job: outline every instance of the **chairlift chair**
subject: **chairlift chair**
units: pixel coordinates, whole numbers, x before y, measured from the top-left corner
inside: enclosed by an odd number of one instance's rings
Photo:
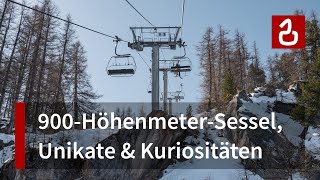
[[[180,102],[179,101],[184,99],[184,95],[182,94],[180,94],[174,97],[175,100],[176,98],[176,102]]]
[[[129,54],[121,54],[121,55],[117,53],[117,49],[118,43],[120,40],[121,39],[116,39],[115,42],[116,42],[115,49],[115,56],[112,56],[109,61],[106,69],[109,76],[114,77],[129,77],[134,75],[136,71],[136,63],[133,57]]]
[[[184,99],[185,95],[186,94],[182,91],[176,91],[177,95],[173,97],[176,99],[177,103],[178,102]]]
[[[126,77],[134,75],[136,70],[136,64],[134,58],[131,56],[115,56],[111,57],[107,66],[107,72],[109,76],[116,77]]]
[[[173,99],[177,102],[179,102],[184,99],[185,95],[184,93],[180,91],[175,91],[177,92],[169,92],[168,95],[169,93],[169,98]]]
[[[179,102],[184,99],[185,95],[184,91],[183,90],[183,84],[180,84],[180,88],[181,86],[180,90],[178,90],[174,92],[170,92],[169,95],[171,98],[176,100],[176,102]]]
[[[190,59],[187,57],[182,58],[184,59],[180,59],[173,64],[173,66],[171,66],[171,72],[177,73],[182,72],[190,72],[192,70],[191,63]]]
[[[184,55],[180,56],[177,56],[173,57],[172,61],[174,62],[173,66],[171,68],[171,72],[177,73],[184,72],[190,72],[192,69],[192,64],[191,60],[187,57],[186,56],[186,51],[184,43],[182,46],[184,50]]]

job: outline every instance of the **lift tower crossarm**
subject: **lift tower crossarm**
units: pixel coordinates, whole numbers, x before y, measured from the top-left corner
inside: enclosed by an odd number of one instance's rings
[[[132,43],[128,43],[128,46],[133,49],[140,51],[142,51],[144,47],[152,47],[156,44],[160,46],[161,47],[170,47],[170,49],[175,49],[177,44],[180,48],[182,44],[182,41],[178,39],[179,34],[181,27],[173,26],[172,27],[168,26],[166,27],[130,27],[131,32],[132,30],[133,36],[133,41]]]
[[[144,47],[151,47],[152,49],[152,106],[152,110],[160,110],[159,101],[159,94],[160,96],[159,89],[159,49],[164,47],[168,47],[173,50],[175,50],[177,45],[181,47],[182,43],[181,39],[178,41],[178,37],[181,27],[130,27],[133,34],[133,42],[128,44],[129,47],[138,51],[143,51]]]

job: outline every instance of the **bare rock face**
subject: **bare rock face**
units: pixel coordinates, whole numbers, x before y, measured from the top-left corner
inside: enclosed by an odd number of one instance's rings
[[[269,97],[273,97],[276,96],[276,92],[275,89],[277,89],[273,86],[269,84],[268,83],[265,87],[265,89],[264,94]]]
[[[252,102],[252,101],[247,94],[245,90],[243,90],[238,93],[238,98],[245,100],[245,101]]]
[[[15,143],[12,141],[10,141],[6,143],[2,140],[0,140],[0,150],[4,150],[2,149],[5,148],[5,147],[13,145]]]
[[[39,157],[38,150],[34,149],[26,154],[26,160],[27,170],[21,171],[16,171],[14,167],[14,160],[6,164],[1,168],[0,179],[74,179],[78,178],[87,179],[133,179],[155,179],[161,175],[161,171],[167,168],[174,160],[165,159],[161,160],[147,158],[143,160],[141,158],[141,147],[142,143],[153,143],[153,146],[163,147],[167,147],[175,145],[177,141],[183,141],[187,135],[187,131],[180,129],[175,130],[167,129],[163,130],[158,130],[154,129],[150,130],[127,130],[123,129],[103,140],[99,143],[104,147],[113,146],[116,151],[115,159],[111,160],[101,160],[97,159],[93,160],[81,160],[77,159],[71,160],[56,160],[50,159],[45,161]],[[127,160],[120,158],[120,154],[123,148],[124,143],[131,143],[131,149],[136,151],[135,155],[137,158]],[[150,117],[163,117],[168,118],[164,112],[160,111],[154,111],[147,116]],[[153,148],[150,149],[154,152]]]

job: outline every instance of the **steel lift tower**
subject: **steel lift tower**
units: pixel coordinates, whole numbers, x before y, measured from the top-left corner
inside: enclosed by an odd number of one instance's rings
[[[133,35],[133,42],[128,44],[129,48],[139,51],[143,51],[146,46],[152,48],[152,91],[151,89],[152,97],[152,110],[160,110],[159,103],[159,93],[160,95],[159,88],[159,52],[160,48],[168,48],[175,51],[177,44],[180,48],[182,45],[182,41],[180,38],[178,41],[178,37],[181,27],[130,27]]]

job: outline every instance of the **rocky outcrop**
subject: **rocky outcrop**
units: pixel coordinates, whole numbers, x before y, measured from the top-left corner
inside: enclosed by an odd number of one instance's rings
[[[252,101],[247,94],[245,90],[243,90],[238,93],[238,98],[241,99],[246,100],[244,101],[252,102]]]
[[[278,133],[274,130],[271,129],[267,130],[259,129],[253,130],[249,129],[243,130],[238,129],[234,130],[226,129],[225,133],[230,141],[236,144],[240,147],[245,146],[249,147],[256,146],[260,146],[263,151],[263,158],[259,160],[243,160],[245,167],[257,173],[262,177],[268,179],[281,179],[280,177],[287,179],[293,171],[293,169],[299,169],[308,167],[304,162],[310,156],[305,152],[303,142],[299,145],[294,144],[282,133]],[[235,96],[233,100],[229,104],[226,113],[227,117],[234,117],[239,118],[242,116],[259,117],[258,110],[250,107],[258,107],[261,105],[249,106],[245,108],[242,107],[244,103],[253,104],[249,97],[245,97],[247,93],[241,93],[241,95]],[[292,103],[288,105],[280,102],[276,102],[272,104],[265,105],[267,113],[273,111],[288,115],[294,106]]]
[[[265,88],[264,95],[265,95],[269,97],[273,97],[276,96],[276,90],[274,89],[276,89],[273,85],[269,84],[267,84],[266,86],[265,84]]]
[[[280,102],[282,101],[276,101],[273,103],[273,107],[272,110],[279,113],[285,114],[290,116],[292,112],[296,106],[296,104],[292,104],[291,102],[291,104]]]
[[[4,147],[10,146],[14,144],[14,141],[4,142],[4,141],[0,139],[0,150],[3,150]]]

